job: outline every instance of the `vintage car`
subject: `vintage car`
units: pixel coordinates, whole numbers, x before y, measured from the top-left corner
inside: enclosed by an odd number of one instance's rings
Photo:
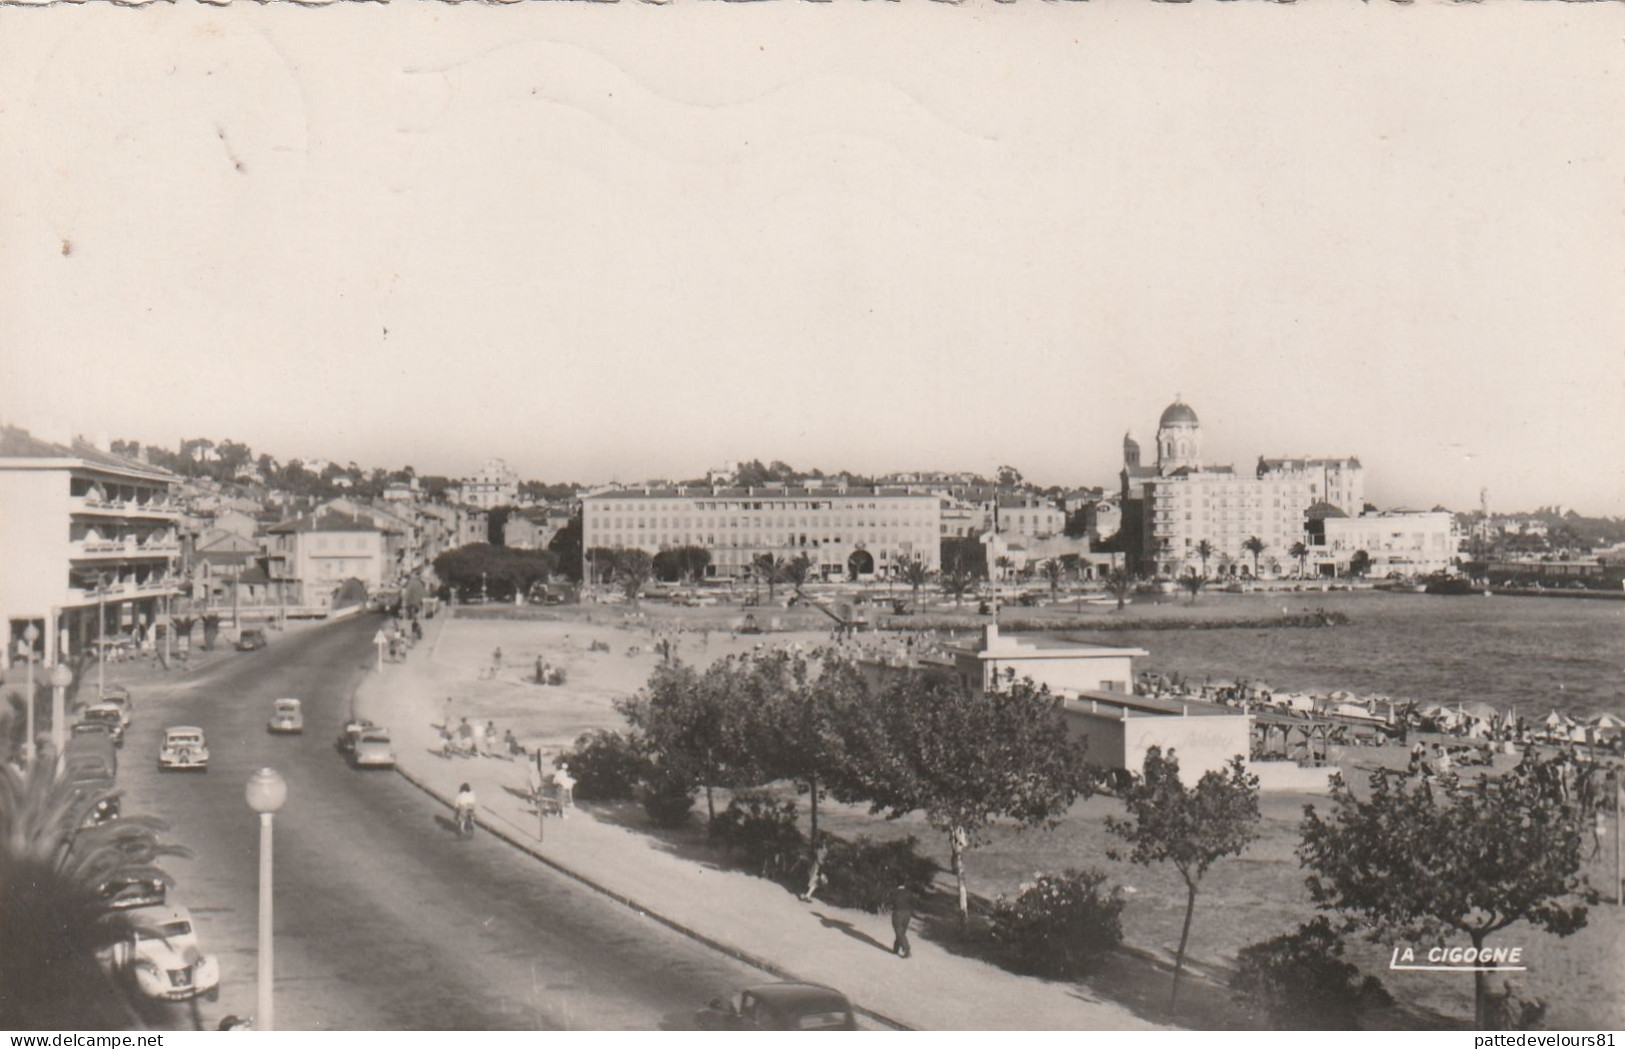
[[[345,723],[335,745],[339,752],[348,756],[353,754],[357,742],[364,731],[378,727],[371,720],[357,718],[353,718]]]
[[[103,883],[98,891],[111,909],[124,910],[152,906],[160,906],[165,903],[167,890],[165,881],[158,876],[133,874],[120,874]]]
[[[203,729],[190,726],[177,726],[166,728],[159,752],[158,765],[159,770],[191,770],[206,771],[209,756]]]
[[[88,794],[99,795],[86,811],[80,824],[81,830],[104,826],[119,818],[121,813],[121,801],[117,795],[103,794],[101,786],[92,786]]]
[[[268,639],[265,630],[261,628],[246,628],[241,631],[235,647],[240,651],[253,651],[267,647]]]
[[[372,726],[362,731],[356,740],[351,755],[351,763],[357,768],[392,768],[395,763],[395,757],[388,729]]]
[[[63,776],[90,789],[98,785],[110,790],[116,778],[118,766],[115,744],[110,734],[104,730],[91,733],[75,733],[65,745],[63,755]]]
[[[702,1030],[765,1030],[784,1031],[807,1030],[857,1030],[855,1016],[850,1002],[843,993],[825,986],[805,983],[785,982],[752,986],[744,989],[727,1002],[717,998],[695,1014],[696,1025]]]
[[[302,733],[304,725],[300,699],[295,698],[281,698],[274,700],[272,716],[267,726],[270,733],[288,733],[295,734]]]
[[[117,975],[130,981],[140,993],[149,998],[165,1000],[187,1000],[203,995],[213,998],[217,996],[220,979],[219,963],[216,957],[202,953],[190,914],[186,907],[165,905],[147,908],[135,917],[134,928],[129,938],[119,941],[102,953],[103,962]]]
[[[121,686],[109,686],[91,703],[92,707],[110,707],[118,711],[122,724],[127,728],[132,720],[132,714],[133,702],[129,691]]]
[[[126,712],[119,706],[112,703],[98,702],[81,711],[79,725],[102,725],[116,745],[122,745],[127,724]]]

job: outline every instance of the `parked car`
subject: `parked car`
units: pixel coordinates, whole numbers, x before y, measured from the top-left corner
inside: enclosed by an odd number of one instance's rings
[[[272,733],[298,734],[303,732],[304,724],[300,700],[296,698],[280,698],[273,701],[273,712],[267,728]]]
[[[90,705],[98,707],[112,707],[118,711],[123,725],[128,728],[132,721],[133,701],[128,689],[118,686],[108,686]]]
[[[65,744],[63,756],[64,775],[67,779],[91,786],[98,784],[110,790],[117,774],[118,765],[115,742],[105,730],[99,732],[73,735]]]
[[[241,631],[236,646],[239,651],[252,651],[264,648],[268,645],[268,639],[263,628],[248,628]]]
[[[82,710],[76,729],[81,725],[94,726],[98,725],[103,727],[116,745],[123,745],[126,723],[123,708],[111,703],[96,703]]]
[[[785,982],[759,985],[743,989],[729,1003],[717,998],[695,1014],[695,1021],[701,1030],[768,1030],[783,1031],[806,1030],[857,1030],[855,1016],[850,1002],[841,991],[815,984]]]
[[[349,755],[353,754],[358,740],[364,731],[377,727],[368,719],[351,719],[345,723],[336,742],[336,747],[341,754]]]
[[[206,771],[209,756],[203,729],[190,726],[177,726],[166,729],[160,748],[157,767],[161,770],[191,770]]]
[[[166,901],[167,888],[163,879],[155,876],[125,874],[117,876],[99,886],[100,894],[111,908],[121,910],[163,905]]]
[[[358,768],[392,768],[396,762],[390,736],[388,730],[374,726],[366,729],[360,733],[355,743],[351,757],[352,764]]]
[[[130,937],[120,941],[102,953],[103,962],[116,974],[129,981],[146,997],[165,1000],[185,1000],[205,995],[212,999],[217,996],[220,976],[218,959],[201,951],[190,913],[184,906],[166,905],[145,909]]]
[[[102,827],[118,819],[121,813],[121,803],[119,797],[113,794],[105,794],[98,798],[85,814],[80,824],[80,830]],[[86,787],[91,793],[100,793],[105,790],[106,786],[93,784]]]

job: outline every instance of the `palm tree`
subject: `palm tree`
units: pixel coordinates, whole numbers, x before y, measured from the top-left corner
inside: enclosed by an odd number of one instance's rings
[[[1106,588],[1117,600],[1117,611],[1121,611],[1125,606],[1126,598],[1132,591],[1133,582],[1131,577],[1125,569],[1113,566],[1106,579]]]
[[[1215,549],[1208,539],[1203,538],[1196,546],[1195,551],[1201,560],[1202,564],[1202,577],[1206,579],[1208,572],[1208,565],[1209,559],[1213,556]]]
[[[920,556],[914,555],[903,559],[899,563],[899,578],[911,587],[914,605],[918,608],[918,596],[920,587],[929,581],[934,573]]]
[[[1206,576],[1198,576],[1194,570],[1181,578],[1181,583],[1190,593],[1192,605],[1195,602],[1197,595],[1206,583]]]
[[[1008,556],[1004,555],[998,555],[995,560],[995,566],[999,571],[999,577],[1000,581],[1005,580],[1014,565],[1014,561]]]
[[[965,594],[975,587],[975,578],[965,566],[961,557],[956,554],[953,558],[952,563],[941,577],[941,584],[945,592],[953,597],[956,608],[960,605]]]
[[[1301,541],[1296,541],[1289,550],[1289,554],[1299,561],[1299,577],[1302,578],[1306,571],[1306,561],[1309,550],[1306,544]]]
[[[130,936],[137,922],[131,912],[113,909],[101,888],[116,878],[153,878],[169,885],[172,879],[154,864],[161,856],[186,855],[186,850],[158,841],[159,822],[143,817],[124,817],[97,828],[82,827],[98,802],[117,795],[110,791],[91,791],[58,776],[52,763],[39,763],[27,773],[0,762],[0,924],[7,945],[0,955],[0,1025],[9,1029],[38,1029],[55,1026],[128,1028],[132,1021],[120,992],[97,963],[97,953]]]
[[[1052,603],[1058,598],[1058,588],[1063,575],[1063,567],[1058,558],[1049,558],[1040,563],[1039,568],[1049,585]]]
[[[784,558],[766,553],[755,556],[752,565],[754,572],[758,579],[768,585],[770,601],[774,598],[777,585],[786,578],[787,564]]]
[[[1267,544],[1255,535],[1249,537],[1242,545],[1245,550],[1252,554],[1254,565],[1254,579],[1259,577],[1259,557],[1266,548]]]
[[[812,561],[806,553],[800,553],[784,565],[784,580],[798,588],[804,584],[812,571]]]

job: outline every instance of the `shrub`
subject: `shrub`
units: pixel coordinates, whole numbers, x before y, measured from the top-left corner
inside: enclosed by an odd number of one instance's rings
[[[850,841],[828,838],[828,853],[822,869],[825,881],[818,894],[830,904],[878,913],[885,907],[892,891],[899,884],[905,885],[918,899],[930,893],[938,867],[934,860],[917,852],[917,839],[912,836],[897,840],[877,841],[863,835]]]
[[[1126,903],[1119,889],[1104,890],[1105,873],[1092,869],[1069,869],[1062,873],[1039,873],[1033,882],[1024,884],[1016,899],[997,898],[991,914],[993,938],[1008,951],[1012,962],[1020,969],[1048,976],[1072,977],[1088,972],[1123,939],[1120,916]]]
[[[709,835],[712,841],[727,850],[740,849],[748,867],[762,877],[783,881],[790,877],[806,849],[806,840],[797,824],[797,807],[794,801],[777,802],[771,794],[755,791],[742,791],[734,796],[726,810],[709,825]]]
[[[1392,1004],[1393,999],[1374,976],[1362,978],[1356,966],[1342,959],[1345,945],[1324,914],[1294,931],[1242,949],[1230,985],[1263,1012],[1272,1026],[1289,1029],[1353,1029],[1360,1012]]]
[[[696,789],[691,778],[674,770],[657,767],[648,774],[642,793],[642,803],[646,813],[655,824],[662,827],[675,827],[686,823],[690,817],[695,801]]]
[[[574,793],[576,799],[586,801],[632,800],[648,769],[648,762],[634,741],[618,732],[594,729],[578,738],[574,749],[563,754],[555,762],[555,766],[567,766],[576,782]]]

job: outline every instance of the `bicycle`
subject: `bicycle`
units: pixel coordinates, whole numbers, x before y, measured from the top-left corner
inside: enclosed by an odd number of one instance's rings
[[[457,808],[454,815],[456,833],[460,839],[472,838],[475,829],[474,816],[471,809],[463,808]]]

